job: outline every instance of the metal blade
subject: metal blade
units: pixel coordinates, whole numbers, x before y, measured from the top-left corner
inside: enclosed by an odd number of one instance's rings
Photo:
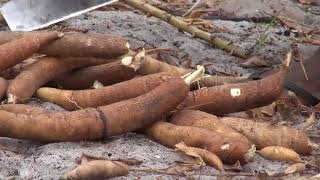
[[[112,3],[119,0],[12,0],[1,7],[1,12],[10,28],[13,31],[30,31],[46,27],[53,24],[64,20],[98,8]]]

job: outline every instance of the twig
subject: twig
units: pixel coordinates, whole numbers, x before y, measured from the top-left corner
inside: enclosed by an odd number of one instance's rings
[[[188,15],[200,4],[201,0],[197,0],[197,1],[187,12],[182,15],[182,17],[184,17]]]
[[[242,58],[246,58],[246,51],[240,48],[233,45],[227,40],[213,36],[209,33],[201,30],[198,28],[194,26],[190,25],[179,18],[174,16],[147,3],[140,0],[122,0],[131,6],[136,8],[146,13],[146,14],[154,16],[176,27],[180,30],[190,33],[194,37],[196,37],[202,39],[219,48],[227,51],[232,53],[234,55],[238,56]]]

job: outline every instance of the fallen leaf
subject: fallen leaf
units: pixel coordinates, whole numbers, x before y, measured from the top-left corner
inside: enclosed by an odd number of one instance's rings
[[[205,165],[204,161],[205,162],[209,165],[220,171],[224,171],[223,164],[219,157],[217,156],[213,153],[207,150],[199,148],[191,147],[187,146],[184,142],[182,142],[175,145],[177,151],[178,150],[183,152],[187,155],[194,157],[199,161],[200,165]]]
[[[305,124],[304,122],[303,129],[304,131],[310,128],[310,127],[316,123],[316,119],[314,111],[307,120],[306,118]]]
[[[270,147],[266,147],[257,152],[263,157],[270,160],[284,161],[301,162],[302,162],[302,160],[299,155],[294,150],[279,146],[268,146]]]
[[[256,56],[254,56],[248,59],[244,62],[240,64],[241,67],[254,68],[265,67],[269,67],[270,65],[264,60]]]
[[[105,158],[107,157],[96,156],[90,155],[83,153],[81,156],[79,161],[76,162],[79,164],[81,164],[95,160],[108,160],[121,162],[123,163],[131,166],[143,164],[141,163],[143,162],[136,159],[125,159],[121,158],[115,159]]]
[[[289,166],[285,169],[284,174],[287,175],[295,173],[302,173],[304,172],[306,168],[305,164],[301,163],[297,163],[293,164]]]
[[[173,175],[185,175],[185,172],[189,172],[194,170],[198,168],[198,166],[194,164],[178,164],[176,165],[175,165],[164,170],[163,171],[165,172],[162,172],[168,174]]]
[[[299,3],[309,5],[314,3],[316,1],[314,0],[298,0]]]

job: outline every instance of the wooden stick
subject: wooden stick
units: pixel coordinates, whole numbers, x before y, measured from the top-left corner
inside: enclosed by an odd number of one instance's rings
[[[213,35],[209,33],[201,30],[196,27],[191,25],[176,17],[145,2],[140,0],[124,0],[124,3],[125,2],[131,6],[140,10],[148,14],[158,18],[172,25],[180,30],[190,33],[194,37],[196,37],[204,40],[217,47],[226,51],[231,52],[231,54],[238,56],[242,58],[246,58],[246,52],[242,49],[233,45],[228,40],[224,40],[224,39],[212,36]]]

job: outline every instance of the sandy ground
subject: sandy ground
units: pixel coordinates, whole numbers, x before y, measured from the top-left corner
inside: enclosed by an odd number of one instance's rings
[[[7,150],[0,150],[0,179],[58,179],[65,172],[75,167],[75,160],[79,158],[82,153],[99,156],[108,157],[112,159],[123,158],[134,158],[143,162],[142,164],[133,168],[154,169],[161,169],[174,165],[176,161],[181,161],[185,159],[174,151],[150,140],[143,135],[130,133],[124,135],[96,142],[70,142],[43,144],[43,143],[5,138],[0,138],[0,145],[7,147]],[[75,28],[104,33],[124,36],[128,38],[133,49],[142,48],[170,48],[177,51],[177,55],[164,58],[168,63],[184,66],[189,66],[183,59],[191,59],[191,68],[198,64],[207,64],[207,68],[210,73],[215,73],[221,71],[236,75],[244,75],[248,73],[258,73],[264,69],[248,69],[240,67],[241,60],[223,51],[213,48],[203,41],[193,38],[189,35],[178,31],[171,26],[157,19],[133,12],[97,11],[68,20],[54,28]],[[272,67],[277,67],[281,61],[282,57],[289,48],[290,37],[277,34],[284,31],[283,27],[275,26],[270,29],[271,34],[269,41],[266,46],[259,48],[255,45],[257,39],[265,29],[265,25],[244,21],[238,22],[214,20],[214,25],[230,29],[229,33],[217,33],[217,36],[228,38],[237,45],[265,58]],[[289,164],[278,162],[272,162],[257,156],[255,161],[244,166],[242,173],[249,173],[237,176],[219,176],[218,172],[210,167],[205,167],[199,170],[189,173],[185,176],[172,176],[151,172],[132,172],[127,176],[114,179],[225,179],[251,179],[252,175],[279,172],[286,168]],[[28,104],[44,107],[52,111],[65,111],[56,105],[35,100]],[[299,49],[307,56],[312,54],[316,47],[308,45],[299,44]],[[311,168],[305,172],[304,176],[309,177],[320,173],[319,169]],[[302,177],[294,175],[287,177],[289,179],[300,178]],[[238,34],[248,34],[242,37]]]

